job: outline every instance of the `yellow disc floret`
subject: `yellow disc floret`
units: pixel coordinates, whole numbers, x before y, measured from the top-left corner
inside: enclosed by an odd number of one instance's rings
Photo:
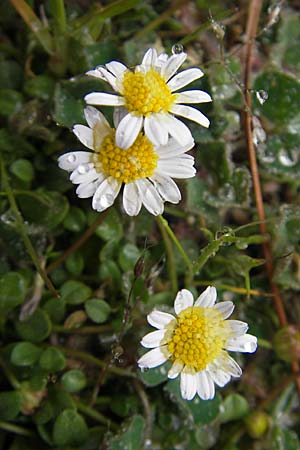
[[[152,68],[145,73],[126,71],[123,78],[123,91],[122,93],[126,101],[125,106],[129,112],[134,112],[138,115],[142,115],[146,116],[152,113],[156,113],[161,112],[166,113],[171,107],[177,96],[176,94],[172,94],[164,79]]]
[[[216,310],[212,308],[198,307],[190,307],[181,312],[178,316],[177,324],[173,330],[172,337],[168,344],[168,349],[171,354],[171,361],[178,361],[185,365],[198,371],[204,370],[208,364],[214,361],[217,356],[219,356],[228,337],[228,330],[226,323],[223,319],[221,314]]]
[[[157,165],[158,156],[154,151],[153,144],[141,132],[138,136],[133,145],[126,150],[117,147],[115,143],[115,134],[113,133],[104,138],[101,144],[100,148],[95,148],[95,152],[91,157],[91,162],[93,162],[97,171],[103,173],[116,179],[121,183],[130,183],[138,179],[152,176]],[[96,142],[95,137],[93,142]]]

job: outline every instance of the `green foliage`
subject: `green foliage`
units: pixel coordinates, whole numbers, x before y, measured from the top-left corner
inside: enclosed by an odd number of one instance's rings
[[[267,237],[261,234],[254,193],[257,186],[252,179],[244,130],[246,105],[244,95],[245,49],[248,5],[242,5],[238,11],[228,2],[198,0],[185,5],[181,2],[128,0],[98,1],[53,0],[35,2],[0,2],[0,186],[0,450],[45,450],[148,449],[299,450],[299,405],[290,364],[299,359],[300,223],[299,190],[300,150],[300,13],[296,2],[277,2],[263,5],[253,54],[250,93],[252,99],[251,122],[266,217]],[[68,151],[84,149],[71,131],[74,124],[84,124],[84,95],[94,91],[113,93],[112,87],[100,78],[88,77],[84,72],[112,61],[119,61],[131,68],[138,64],[149,46],[170,53],[172,46],[182,41],[188,57],[181,70],[200,66],[205,76],[180,90],[205,90],[213,96],[213,103],[199,104],[199,110],[209,117],[211,124],[208,129],[186,120],[196,142],[193,151],[197,175],[189,180],[175,180],[183,194],[179,205],[165,203],[164,217],[186,254],[186,259],[162,224],[143,207],[138,217],[127,217],[122,206],[122,192],[105,214],[92,210],[91,199],[78,198],[68,175],[58,167],[57,158]],[[248,322],[250,333],[258,336],[260,349],[253,355],[234,355],[243,370],[244,376],[218,389],[213,400],[203,401],[196,395],[192,401],[182,400],[179,377],[169,380],[170,361],[152,369],[140,371],[136,361],[147,349],[140,349],[140,339],[152,330],[145,318],[154,307],[172,313],[176,289],[189,288],[196,296],[209,285],[217,286],[219,300],[235,302],[233,319]],[[284,326],[273,300],[263,247],[267,240],[272,249],[273,281],[279,289],[289,324]],[[113,111],[109,106],[99,108],[113,127]]]

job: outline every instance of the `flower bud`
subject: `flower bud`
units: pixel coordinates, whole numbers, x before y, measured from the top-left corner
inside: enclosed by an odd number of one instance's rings
[[[276,333],[273,341],[274,349],[278,357],[283,360],[289,362],[300,358],[300,330],[299,326],[290,325],[281,329]]]
[[[262,437],[267,430],[269,425],[269,418],[267,414],[265,412],[261,411],[257,411],[249,415],[246,420],[246,426],[248,434],[254,439],[258,439]]]

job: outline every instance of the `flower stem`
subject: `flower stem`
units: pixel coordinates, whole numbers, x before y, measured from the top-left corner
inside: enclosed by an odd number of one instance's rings
[[[176,236],[170,227],[167,221],[163,216],[159,215],[158,214],[157,219],[161,224],[164,228],[176,247],[181,255],[187,267],[191,272],[192,269],[192,263]]]
[[[0,421],[0,429],[7,431],[11,433],[14,433],[19,435],[31,437],[36,435],[31,431],[25,428],[8,422]]]
[[[68,348],[61,346],[56,346],[57,350],[58,349],[67,355],[69,355],[72,357],[77,358],[90,363],[98,367],[99,367],[103,368],[107,366],[107,362],[99,359],[85,352]],[[128,370],[122,368],[116,367],[110,365],[110,366],[107,367],[107,371],[116,375],[133,378],[136,378],[137,376],[135,373]]]
[[[59,33],[64,34],[66,30],[66,16],[65,9],[64,0],[50,0],[50,5],[52,13],[52,16],[55,23],[56,32]]]
[[[19,389],[20,388],[20,384],[16,377],[15,376],[7,366],[3,359],[0,356],[0,367],[2,368],[3,372],[13,388],[15,389]]]
[[[17,205],[14,194],[10,186],[4,162],[1,158],[0,160],[1,166],[1,171],[4,188],[6,192],[13,214],[15,218],[16,224],[17,229],[23,240],[25,247],[35,266],[38,272],[50,291],[58,298],[61,296],[59,294],[48,277],[46,273],[40,265],[38,257],[34,248],[26,232],[24,225],[23,219],[20,211]]]
[[[99,412],[89,406],[78,400],[75,400],[75,403],[79,411],[99,422],[106,425],[111,428],[115,430],[118,428],[117,424],[108,419],[103,415]]]
[[[169,236],[166,230],[161,221],[162,220],[157,220],[158,225],[160,229],[161,233],[164,243],[167,255],[167,261],[169,276],[171,281],[172,289],[173,293],[176,293],[178,290],[178,286],[176,268],[173,249],[171,243]]]

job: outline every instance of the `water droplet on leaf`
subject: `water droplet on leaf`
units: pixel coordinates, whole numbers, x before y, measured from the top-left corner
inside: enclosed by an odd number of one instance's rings
[[[268,95],[267,91],[263,90],[258,90],[260,91],[256,91],[256,96],[260,104],[263,105],[266,101],[268,99]]]
[[[173,45],[171,50],[173,55],[177,54],[181,54],[184,50],[183,45],[179,43],[177,43]]]

